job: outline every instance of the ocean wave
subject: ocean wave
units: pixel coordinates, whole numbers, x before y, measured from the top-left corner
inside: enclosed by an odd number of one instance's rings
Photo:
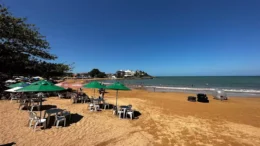
[[[181,90],[196,91],[214,91],[221,88],[197,88],[183,87],[173,87],[157,86],[145,86],[143,87],[150,88],[162,89],[175,90]],[[220,89],[226,91],[227,92],[245,93],[260,93],[260,90],[248,89],[224,89],[222,88]]]
[[[216,90],[216,89],[220,89],[226,91],[226,92],[235,93],[253,93],[260,94],[260,90],[250,89],[241,89],[243,88],[239,89],[225,88],[203,88],[181,87],[177,87],[161,86],[156,86],[151,85],[147,86],[143,86],[146,88],[153,88],[167,90],[173,90],[190,91],[207,91],[211,92],[212,90],[212,92]],[[103,82],[103,84],[108,85],[112,84],[113,83]],[[135,86],[142,86],[140,85],[134,85]],[[129,85],[129,86],[133,86],[133,85]]]

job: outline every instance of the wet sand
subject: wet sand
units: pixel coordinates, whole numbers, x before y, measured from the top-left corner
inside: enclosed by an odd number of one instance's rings
[[[72,104],[71,100],[67,99],[60,99],[56,97],[47,98],[43,105],[55,105],[59,108],[70,110],[73,115],[72,123],[66,127],[57,128],[53,126],[45,130],[40,130],[35,132],[27,127],[28,119],[28,114],[26,110],[18,110],[19,103],[7,101],[0,101],[0,144],[4,144],[14,142],[18,145],[100,145],[171,145],[182,146],[199,145],[204,146],[251,145],[260,146],[260,98],[237,98],[233,97],[226,101],[218,101],[209,96],[210,103],[188,102],[186,97],[194,94],[176,93],[166,93],[152,92],[141,90],[133,90],[131,91],[119,91],[119,105],[126,105],[131,104],[133,108],[142,114],[136,119],[132,120],[126,119],[120,119],[112,114],[112,110],[103,110],[99,112],[92,112],[88,110],[88,104]],[[115,104],[115,91],[107,91],[110,92],[104,96],[110,104]],[[93,95],[93,90],[83,90],[89,95]]]

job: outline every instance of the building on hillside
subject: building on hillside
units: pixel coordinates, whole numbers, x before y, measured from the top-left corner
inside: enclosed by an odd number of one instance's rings
[[[136,70],[136,73],[139,77],[140,75],[143,76],[144,75],[144,71],[138,70]]]
[[[80,76],[83,78],[91,78],[91,77],[88,72],[83,72],[85,73],[80,73]]]
[[[110,78],[113,79],[117,79],[115,75],[114,75]]]
[[[113,75],[114,77],[115,75],[111,73],[106,74],[107,78],[112,79],[113,79]]]
[[[123,72],[125,72],[124,78],[125,77],[131,77],[135,75],[135,71],[127,70]]]
[[[121,70],[120,70],[116,72],[116,76],[117,78],[121,78],[124,77],[125,73],[125,71]]]

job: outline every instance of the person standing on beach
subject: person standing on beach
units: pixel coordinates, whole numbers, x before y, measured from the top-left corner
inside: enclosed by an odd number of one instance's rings
[[[104,97],[104,93],[105,95],[104,89],[101,89],[99,90],[100,96],[99,96],[102,100]]]

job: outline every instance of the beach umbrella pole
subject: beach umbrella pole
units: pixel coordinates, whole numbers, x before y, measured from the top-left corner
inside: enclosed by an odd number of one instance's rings
[[[118,110],[117,103],[118,95],[118,91],[117,89],[116,96],[116,114]]]
[[[40,119],[42,119],[41,114],[42,116],[42,109],[41,111],[42,107],[42,96],[40,96]]]

